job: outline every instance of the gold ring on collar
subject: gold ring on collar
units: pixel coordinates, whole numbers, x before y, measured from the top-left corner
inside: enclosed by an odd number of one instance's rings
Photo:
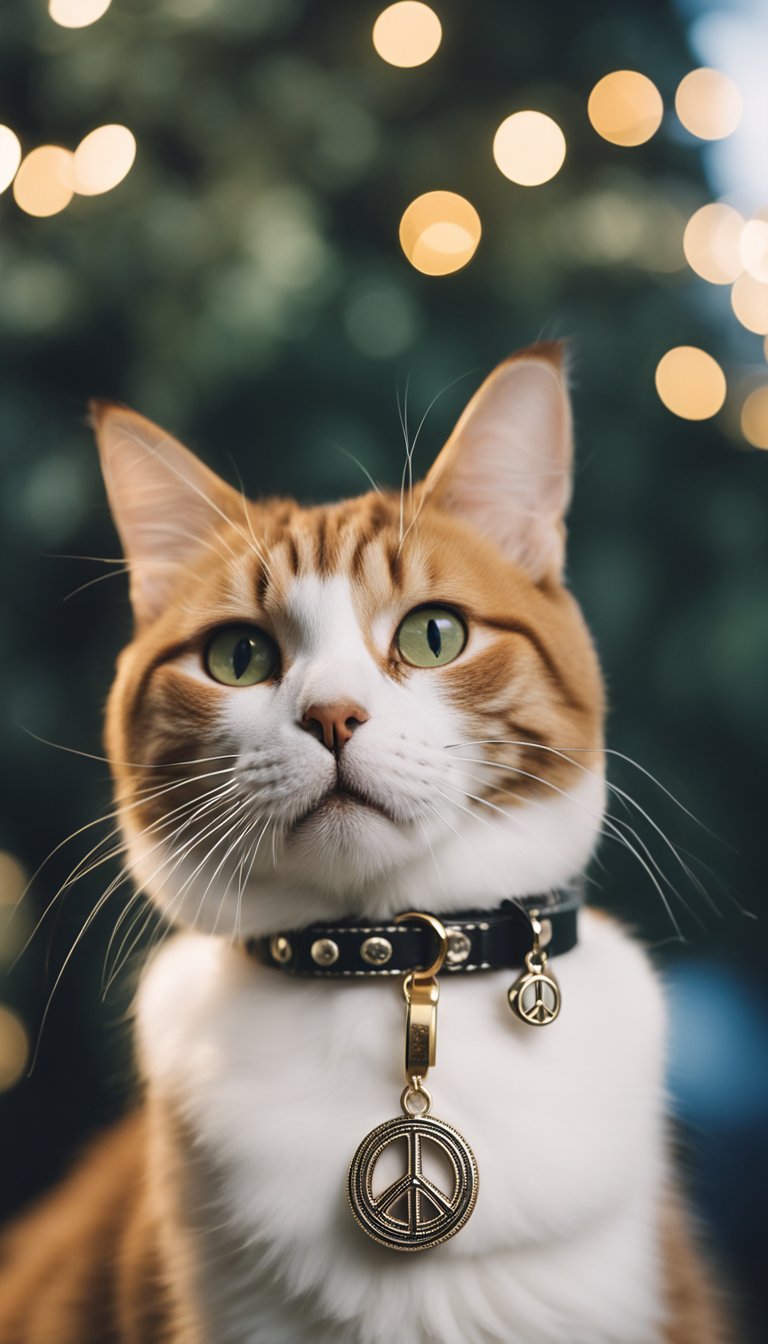
[[[448,952],[448,932],[443,922],[431,914],[415,911],[408,911],[395,916],[394,922],[399,923],[411,920],[416,920],[426,924],[436,935],[440,943],[437,954],[433,962],[425,968],[416,968],[410,973],[417,978],[430,978],[436,976],[442,968]]]

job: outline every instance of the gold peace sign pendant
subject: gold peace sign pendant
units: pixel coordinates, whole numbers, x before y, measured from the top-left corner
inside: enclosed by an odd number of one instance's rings
[[[363,1139],[351,1162],[348,1178],[348,1195],[352,1212],[359,1225],[373,1240],[390,1249],[408,1252],[431,1248],[446,1241],[461,1229],[474,1210],[479,1182],[477,1167],[473,1153],[463,1136],[445,1122],[433,1116],[405,1115],[382,1123]],[[374,1174],[379,1158],[394,1145],[399,1145],[403,1155],[404,1173],[379,1193],[374,1194]],[[444,1191],[423,1172],[423,1156],[431,1145],[447,1162],[452,1188]]]
[[[530,1025],[542,1026],[552,1023],[559,1014],[561,1003],[561,995],[559,985],[553,976],[542,967],[530,969],[515,982],[508,992],[509,1005],[517,1017]]]

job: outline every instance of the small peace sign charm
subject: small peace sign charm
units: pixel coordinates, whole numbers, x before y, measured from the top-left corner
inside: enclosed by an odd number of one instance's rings
[[[390,1249],[409,1252],[437,1246],[456,1234],[469,1218],[475,1206],[478,1188],[478,1173],[475,1158],[465,1139],[447,1123],[432,1116],[407,1114],[382,1123],[365,1137],[353,1157],[348,1176],[348,1196],[352,1212],[359,1225],[373,1240]],[[393,1145],[399,1145],[404,1159],[404,1173],[378,1194],[374,1194],[374,1172],[380,1156]],[[443,1190],[423,1172],[423,1152],[431,1144],[447,1159],[451,1188]]]
[[[546,969],[547,959],[545,954],[534,955],[531,951],[525,958],[526,970],[510,988],[508,994],[509,1006],[518,1018],[530,1025],[540,1026],[547,1025],[554,1021],[560,1012],[561,1002],[561,993],[559,985],[553,974]]]

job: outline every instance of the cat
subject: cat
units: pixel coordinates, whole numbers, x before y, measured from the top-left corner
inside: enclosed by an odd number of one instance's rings
[[[0,1282],[0,1344],[625,1344],[723,1344],[729,1337],[716,1290],[675,1189],[663,1117],[664,1009],[658,978],[643,950],[614,920],[584,907],[575,948],[550,960],[563,999],[558,1021],[535,1030],[509,1012],[510,969],[441,977],[438,1065],[429,1076],[436,1112],[468,1139],[481,1174],[476,1208],[446,1244],[405,1256],[366,1238],[346,1205],[347,1166],[363,1135],[395,1113],[402,1079],[403,1001],[397,976],[284,975],[280,962],[304,925],[388,921],[411,909],[450,922],[451,915],[568,888],[584,874],[600,834],[605,804],[602,682],[594,646],[562,573],[572,466],[571,410],[560,345],[538,344],[501,363],[473,397],[424,481],[410,489],[306,509],[287,499],[249,502],[168,435],[129,409],[99,403],[93,413],[108,497],[129,568],[135,635],[120,657],[107,708],[106,742],[133,880],[178,931],[148,960],[137,995],[135,1033],[143,1103],[89,1152],[70,1177],[7,1236]],[[248,952],[279,936],[271,966]]]

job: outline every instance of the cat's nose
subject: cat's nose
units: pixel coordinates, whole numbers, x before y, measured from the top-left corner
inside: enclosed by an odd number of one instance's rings
[[[355,729],[368,720],[369,716],[359,705],[348,701],[328,704],[313,704],[308,707],[301,720],[301,726],[323,743],[328,750],[338,753],[351,736]]]

